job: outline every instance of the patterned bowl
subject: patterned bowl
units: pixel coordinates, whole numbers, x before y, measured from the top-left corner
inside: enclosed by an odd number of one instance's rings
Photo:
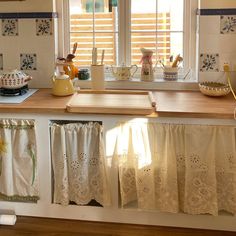
[[[1,75],[0,76],[1,86],[2,88],[11,89],[17,89],[22,87],[28,84],[28,80],[29,82],[32,78],[32,77],[28,75],[21,71],[15,69],[15,70],[10,71],[5,73]]]
[[[200,83],[199,84],[199,88],[200,90],[204,95],[211,96],[215,97],[224,96],[230,93],[230,88],[228,84],[221,83],[215,82],[202,82]]]

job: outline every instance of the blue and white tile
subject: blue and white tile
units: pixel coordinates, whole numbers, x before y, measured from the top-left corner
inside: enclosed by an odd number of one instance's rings
[[[200,16],[199,21],[199,29],[200,35],[205,34],[219,34],[220,30],[220,16]]]
[[[199,64],[199,68],[200,72],[218,72],[219,70],[219,54],[217,53],[212,54],[206,53],[201,53],[200,56]]]
[[[22,54],[24,53],[20,54],[20,66],[21,70],[36,70],[37,68],[37,58],[36,54]]]
[[[3,70],[3,54],[0,53],[0,70]]]
[[[53,23],[52,19],[36,19],[36,35],[39,36],[48,36],[53,34]]]
[[[220,33],[223,34],[236,34],[236,15],[227,15],[225,16],[221,16],[220,19]]]
[[[18,31],[18,19],[2,19],[2,35],[5,36],[18,36],[19,32]]]

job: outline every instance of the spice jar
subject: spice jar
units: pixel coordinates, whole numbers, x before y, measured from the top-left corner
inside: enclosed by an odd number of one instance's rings
[[[88,80],[89,78],[89,73],[88,69],[80,69],[78,73],[78,79],[81,80]]]

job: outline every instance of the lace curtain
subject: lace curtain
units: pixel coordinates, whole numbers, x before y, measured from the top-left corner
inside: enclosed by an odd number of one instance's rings
[[[17,201],[37,201],[39,197],[37,171],[37,159],[35,129],[35,125],[33,120],[24,120],[6,119],[2,119],[0,122],[0,200]]]
[[[236,214],[236,166],[235,127],[225,126],[195,125],[169,124],[165,124],[133,122],[123,123],[119,125],[115,152],[114,156],[119,166],[119,174],[121,201],[123,207],[136,203],[139,209],[157,210],[170,213],[184,212],[190,214],[207,214],[217,215],[220,210],[224,210],[233,214]]]
[[[54,182],[54,198],[53,202],[64,205],[68,205],[72,201],[79,205],[83,205],[89,203],[93,199],[102,205],[105,206],[110,204],[110,194],[107,177],[105,156],[104,155],[104,147],[102,133],[102,125],[96,122],[90,122],[85,124],[81,123],[58,124],[54,123],[51,127],[52,162],[53,166]]]

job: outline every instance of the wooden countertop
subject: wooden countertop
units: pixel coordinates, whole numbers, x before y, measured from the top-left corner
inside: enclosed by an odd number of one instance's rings
[[[234,110],[236,107],[236,102],[233,97],[234,96],[229,95],[222,97],[216,98],[204,96],[204,95],[197,91],[156,91],[153,93],[157,103],[157,114],[150,115],[150,117],[171,117],[202,118],[223,118],[234,119]],[[20,104],[0,104],[0,112],[5,113],[65,113],[69,114],[66,109],[66,104],[68,103],[72,96],[62,97],[58,97],[51,95],[51,89],[39,89],[37,92]]]
[[[65,113],[66,111],[66,105],[71,98],[71,96],[61,97],[53,96],[51,93],[51,89],[40,89],[37,91],[31,96],[23,102],[19,104],[0,104],[0,112],[29,113]]]
[[[236,102],[231,94],[224,97],[211,97],[203,95],[200,91],[158,91],[154,92],[154,96],[157,102],[157,110],[158,116],[163,117],[180,117],[213,118],[223,118],[234,119],[234,109],[236,109]]]

